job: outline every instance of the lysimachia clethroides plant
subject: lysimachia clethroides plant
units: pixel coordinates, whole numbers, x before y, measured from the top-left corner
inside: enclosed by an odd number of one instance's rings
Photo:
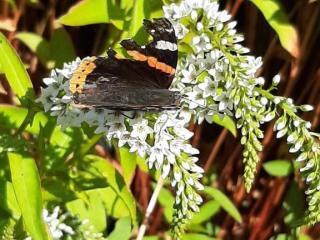
[[[201,124],[204,120],[212,124],[213,116],[218,115],[222,118],[228,116],[234,119],[241,134],[241,141],[243,152],[245,188],[250,191],[259,159],[258,154],[264,149],[261,140],[264,136],[261,125],[276,118],[274,129],[277,138],[286,137],[290,152],[294,154],[296,161],[300,162],[300,170],[308,186],[306,191],[308,206],[306,217],[307,223],[314,224],[320,221],[320,167],[318,135],[310,130],[311,124],[298,116],[297,111],[309,111],[314,108],[309,105],[295,106],[292,99],[274,95],[272,92],[280,81],[280,76],[276,75],[270,88],[264,89],[264,78],[257,76],[257,70],[262,66],[262,59],[249,55],[249,49],[241,45],[244,37],[235,30],[236,23],[226,11],[220,11],[218,2],[210,0],[185,0],[180,3],[164,6],[164,16],[173,23],[179,42],[179,60],[176,75],[171,90],[179,91],[186,97],[182,100],[181,109],[174,111],[163,111],[159,113],[137,112],[133,119],[125,117],[128,113],[123,114],[110,110],[87,110],[74,107],[68,81],[81,61],[80,58],[62,68],[53,70],[50,77],[43,79],[47,86],[42,92],[41,100],[46,111],[57,118],[57,122],[64,127],[80,127],[84,122],[96,128],[95,132],[105,134],[108,140],[115,139],[119,147],[128,146],[131,153],[135,152],[144,158],[150,169],[154,168],[160,172],[163,179],[168,179],[175,190],[175,209],[172,223],[174,237],[179,238],[186,224],[194,212],[197,212],[202,201],[200,194],[203,187],[201,180],[204,170],[197,164],[199,151],[190,145],[189,140],[194,134],[187,129],[190,120]]]

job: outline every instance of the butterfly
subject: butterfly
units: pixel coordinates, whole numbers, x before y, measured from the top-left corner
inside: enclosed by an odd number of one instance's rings
[[[143,24],[146,31],[152,36],[153,40],[146,45],[141,46],[131,39],[123,40],[120,44],[126,51],[128,58],[123,57],[111,48],[107,52],[107,57],[92,57],[84,59],[77,68],[70,79],[69,85],[69,89],[73,96],[75,104],[86,107],[101,108],[124,111],[135,110],[149,111],[153,110],[178,109],[182,96],[179,92],[171,91],[168,89],[171,84],[175,74],[178,56],[177,40],[173,26],[168,19],[164,18],[149,20],[144,20]]]

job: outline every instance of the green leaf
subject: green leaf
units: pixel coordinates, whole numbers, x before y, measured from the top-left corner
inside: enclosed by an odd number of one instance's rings
[[[136,153],[131,153],[127,147],[121,147],[123,148],[119,148],[120,161],[123,172],[123,174],[126,184],[129,186],[133,177],[134,176],[137,163],[136,159],[137,155]]]
[[[94,226],[97,232],[101,232],[105,230],[106,226],[106,213],[104,204],[100,195],[99,191],[92,190],[90,191],[86,191],[86,192],[89,196],[89,204],[88,209],[89,219],[90,223]]]
[[[271,27],[274,29],[278,36],[282,46],[294,57],[298,57],[299,53],[298,34],[296,29],[290,22],[286,13],[283,8],[281,4],[278,0],[251,0],[259,10],[260,10]]]
[[[202,234],[188,233],[190,234],[186,234],[182,236],[182,240],[196,240],[194,239],[199,240],[212,240],[213,238],[207,235]]]
[[[90,24],[105,23],[109,22],[108,5],[110,4],[110,0],[84,0],[72,6],[69,10],[65,15],[62,16],[57,20],[61,23],[65,25],[72,26],[81,26]]]
[[[81,192],[79,196],[83,196],[83,199],[77,199],[66,203],[66,208],[67,206],[68,211],[77,216],[82,220],[88,219],[90,223],[94,228],[95,232],[103,232],[106,227],[106,217],[107,219],[105,208],[101,194],[100,188]]]
[[[1,105],[0,103],[0,114],[3,114],[1,115],[10,119],[10,124],[13,124],[15,128],[17,128],[22,124],[28,113],[28,110],[25,108],[21,108],[9,105]],[[43,112],[38,112],[34,117],[32,124],[28,126],[25,130],[33,134],[38,134],[40,130],[40,124],[45,125],[47,121],[47,117],[45,116]]]
[[[21,60],[14,49],[2,33],[0,33],[0,64],[12,89],[16,95],[20,98],[29,96],[27,97],[34,99],[35,94],[34,93],[32,83],[26,70]]]
[[[119,219],[116,223],[115,228],[108,237],[107,239],[110,240],[116,240],[120,239],[123,240],[127,240],[130,238],[131,232],[131,219],[128,217],[127,217]]]
[[[136,224],[137,220],[136,205],[135,200],[125,183],[122,177],[116,170],[112,164],[105,159],[95,155],[87,155],[84,160],[90,162],[91,167],[97,169],[100,173],[107,181],[110,187],[106,194],[101,194],[106,202],[110,204],[111,202],[112,206],[108,205],[109,210],[114,211],[119,211],[125,214],[129,213],[133,223]],[[122,208],[119,208],[120,205],[117,207],[113,201],[118,200],[118,204],[121,204]]]
[[[237,132],[236,125],[234,121],[228,116],[225,116],[221,119],[218,115],[214,115],[212,119],[214,123],[215,123],[225,128],[231,132],[233,136],[235,136],[236,138]]]
[[[72,61],[75,57],[76,59],[76,55],[73,45],[72,41],[69,35],[66,30],[62,27],[57,27],[59,28],[56,28],[50,41],[50,53],[51,53],[50,57],[54,63],[54,66],[51,67],[61,68],[65,62],[67,62]]]
[[[160,237],[158,236],[144,236],[143,240],[160,240]]]
[[[44,66],[46,66],[50,56],[50,47],[49,42],[37,34],[29,32],[20,32],[15,35],[15,39],[16,38],[23,42],[30,50],[36,54],[40,61]]]
[[[13,218],[17,220],[20,218],[21,214],[21,212],[15,195],[13,187],[11,182],[1,180],[0,183],[0,207],[2,208],[12,215]]]
[[[161,188],[158,198],[158,200],[160,204],[164,209],[164,213],[165,217],[169,223],[170,222],[172,221],[173,212],[173,208],[175,200],[171,192],[168,190],[164,188]],[[155,187],[155,184],[153,184],[153,187]]]
[[[288,176],[293,172],[293,168],[291,162],[284,160],[271,160],[273,161],[269,161],[263,164],[263,167],[264,169],[269,175],[277,177],[284,177]]]
[[[191,219],[190,224],[200,224],[208,220],[217,213],[220,209],[220,205],[217,201],[213,200],[210,201],[204,204],[200,207],[200,211],[194,214],[193,218]]]
[[[134,0],[134,5],[131,19],[130,24],[129,31],[128,35],[132,37],[135,36],[138,32],[138,30],[142,28],[142,24],[143,20],[145,17],[144,7],[146,0]]]
[[[219,190],[215,188],[209,187],[205,187],[204,192],[215,199],[226,212],[231,216],[239,223],[241,223],[241,216],[239,212],[232,202],[229,199],[226,195]]]
[[[14,153],[8,153],[12,182],[17,200],[20,208],[25,227],[27,231],[33,239],[38,240],[43,240],[50,239],[44,223],[42,219],[42,210],[43,208],[42,203],[41,192],[40,179],[36,165],[34,159],[27,157]]]

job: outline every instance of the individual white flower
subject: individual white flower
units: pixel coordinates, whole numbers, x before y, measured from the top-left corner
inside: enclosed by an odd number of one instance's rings
[[[46,112],[50,110],[54,105],[55,103],[51,99],[57,96],[59,92],[51,85],[46,88],[41,88],[41,94],[40,98],[37,99],[37,102],[41,102],[43,105]]]
[[[194,86],[196,87],[193,87],[193,91],[186,94],[187,95],[189,100],[190,100],[189,104],[189,108],[192,109],[194,109],[199,106],[201,107],[205,107],[206,105],[206,101],[203,96],[203,92],[198,86]]]
[[[199,36],[197,36],[193,37],[192,41],[193,45],[194,46],[197,53],[201,52],[202,51],[208,51],[212,49],[213,48],[210,38],[205,34],[203,33]]]
[[[186,63],[187,65],[192,64],[199,67],[200,65],[201,67],[202,62],[205,61],[205,56],[204,52],[200,52],[195,54],[191,53],[193,54],[188,54],[188,56],[186,58]]]
[[[109,128],[107,133],[107,137],[110,141],[113,137],[119,138],[123,135],[121,134],[126,131],[126,127],[124,123],[119,121],[120,122],[115,122],[112,124],[108,123],[106,124],[110,126],[110,128]]]
[[[170,163],[167,163],[163,165],[162,170],[161,177],[164,179],[169,175],[171,167],[170,168]]]
[[[123,147],[126,144],[131,141],[135,141],[136,140],[132,140],[130,134],[130,132],[128,131],[123,131],[120,136],[119,138],[118,145],[119,147]]]
[[[272,80],[272,84],[276,86],[280,83],[281,78],[282,77],[278,74],[274,76]]]
[[[148,153],[150,151],[150,147],[145,141],[135,140],[129,140],[128,142],[130,146],[130,152],[136,152],[138,153],[140,157],[144,157],[146,153]]]
[[[204,82],[199,84],[198,86],[203,92],[203,97],[207,98],[207,97],[211,96],[215,96],[216,94],[217,83],[216,81],[212,81],[212,79],[208,77],[205,77]]]
[[[155,168],[158,169],[162,164],[165,157],[166,150],[158,145],[154,145],[156,146],[151,147],[150,151],[150,155],[148,159],[147,158],[147,163],[148,163],[150,170],[155,164]]]
[[[180,139],[175,139],[171,141],[170,142],[170,151],[176,155],[176,156],[180,156],[181,152],[183,149],[184,145],[184,141]]]
[[[198,73],[194,65],[192,64],[190,64],[187,69],[188,70],[182,69],[181,72],[183,76],[183,79],[182,77],[181,82],[186,83],[195,83],[196,81],[196,79],[198,75]]]
[[[131,137],[138,138],[142,141],[145,141],[148,135],[154,132],[152,128],[148,126],[148,122],[147,120],[143,120],[138,123],[133,125],[133,130],[131,132]]]
[[[233,103],[231,98],[230,100],[229,94],[225,92],[223,92],[218,95],[214,96],[214,100],[220,103],[219,104],[218,110],[221,112],[223,112],[227,110],[233,110]]]
[[[206,14],[207,16],[210,20],[209,25],[213,25],[215,23],[218,16],[219,5],[215,2],[211,3],[206,9],[203,10],[205,10],[207,14]]]
[[[182,107],[179,112],[179,120],[180,118],[183,122],[188,123],[189,123],[193,114],[195,114],[195,111],[185,107]]]
[[[184,127],[185,123],[183,122],[177,122],[177,123],[173,128],[174,133],[180,138],[184,140],[188,140],[189,139],[193,136],[193,132],[190,131]]]
[[[179,23],[175,24],[173,26],[175,30],[175,34],[177,38],[177,39],[181,39],[185,37],[185,36],[188,32],[189,31],[183,24]]]

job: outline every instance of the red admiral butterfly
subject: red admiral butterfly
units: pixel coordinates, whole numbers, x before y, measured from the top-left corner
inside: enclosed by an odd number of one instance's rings
[[[73,94],[75,103],[85,107],[105,108],[115,110],[147,110],[174,109],[179,108],[180,101],[182,97],[180,93],[168,90],[168,88],[173,80],[177,63],[178,54],[177,47],[177,41],[172,24],[166,18],[158,18],[160,19],[144,20],[144,27],[149,34],[153,37],[153,41],[144,46],[139,46],[133,39],[124,40],[120,43],[126,50],[128,55],[132,58],[124,58],[119,55],[113,50],[109,49],[107,53],[109,57],[93,57],[83,60],[78,67],[70,80],[70,90]]]

